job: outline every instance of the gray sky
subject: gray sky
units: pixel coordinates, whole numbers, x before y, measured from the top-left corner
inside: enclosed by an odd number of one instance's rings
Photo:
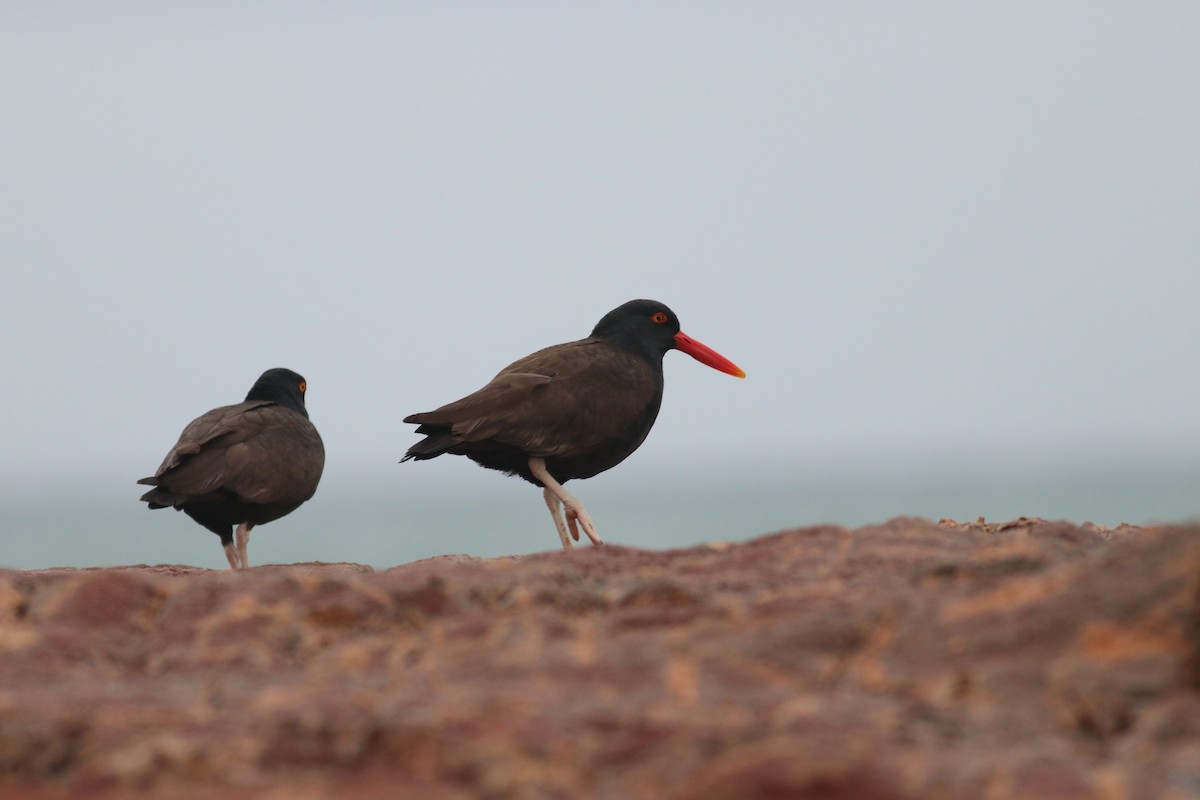
[[[0,191],[3,495],[54,485],[134,497],[187,421],[211,407],[239,401],[262,369],[287,365],[309,378],[309,410],[330,451],[323,492],[375,480],[401,494],[466,478],[468,463],[395,464],[415,438],[400,418],[474,391],[507,363],[541,346],[585,336],[603,313],[629,298],[652,297],[672,305],[687,332],[748,370],[741,382],[669,353],[665,407],[643,451],[618,469],[640,482],[672,470],[745,475],[806,465],[1038,458],[1193,458],[1200,449],[1200,224],[1200,3],[1179,3],[331,4],[7,4],[0,27]]]

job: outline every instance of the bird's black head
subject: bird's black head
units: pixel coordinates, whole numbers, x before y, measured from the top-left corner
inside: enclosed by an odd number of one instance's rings
[[[596,325],[591,335],[653,360],[661,360],[665,353],[676,346],[675,336],[680,330],[680,324],[675,314],[663,303],[651,300],[641,299],[627,302],[607,313]]]
[[[246,401],[265,400],[274,402],[308,416],[305,406],[306,381],[301,375],[289,369],[283,368],[274,368],[266,371],[259,377],[246,396]]]
[[[725,357],[682,332],[677,317],[666,305],[656,301],[643,299],[630,301],[609,312],[597,323],[591,335],[640,355],[653,363],[659,362],[669,349],[678,349],[710,367],[737,377],[745,377],[745,372]]]

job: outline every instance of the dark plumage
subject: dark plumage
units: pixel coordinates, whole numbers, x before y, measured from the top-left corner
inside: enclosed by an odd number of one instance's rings
[[[642,444],[654,423],[661,404],[663,385],[662,358],[668,350],[679,349],[716,369],[744,378],[744,372],[730,361],[682,333],[677,318],[666,305],[652,300],[632,300],[605,315],[587,338],[542,349],[505,367],[490,383],[474,393],[430,412],[410,415],[403,421],[420,425],[415,432],[427,437],[408,449],[402,461],[430,459],[445,453],[464,455],[483,466],[518,476],[542,488],[565,549],[572,545],[566,529],[578,541],[577,520],[593,543],[601,544],[586,509],[560,485],[573,478],[588,478],[619,464]]]
[[[324,450],[321,438],[309,419],[305,406],[306,380],[288,368],[269,369],[258,378],[242,403],[213,409],[189,423],[153,477],[142,478],[138,483],[156,487],[140,497],[153,509],[169,507],[181,510],[204,527],[218,535],[232,568],[248,567],[247,550],[250,529],[285,516],[313,496],[323,471]],[[232,530],[237,525],[236,549]]]

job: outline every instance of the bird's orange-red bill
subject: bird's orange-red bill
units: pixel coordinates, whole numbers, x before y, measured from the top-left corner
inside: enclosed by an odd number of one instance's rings
[[[674,335],[676,348],[708,366],[717,370],[743,379],[747,373],[731,361],[707,346],[692,338],[681,331]]]

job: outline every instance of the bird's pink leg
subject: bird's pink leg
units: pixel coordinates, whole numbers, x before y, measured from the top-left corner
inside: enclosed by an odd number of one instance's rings
[[[235,532],[235,536],[237,547],[240,569],[249,567],[247,551],[250,534],[251,525],[244,522],[238,526]]]
[[[231,568],[235,570],[240,569],[239,555],[234,543],[232,542],[223,545],[224,551]]]
[[[551,514],[562,543],[563,549],[566,550],[573,548],[573,543],[567,531],[567,526],[562,514],[562,504],[558,497],[548,488],[544,488],[544,498]],[[576,532],[575,539],[579,538]]]
[[[532,457],[529,461],[530,471],[545,487],[544,495],[555,519],[556,526],[564,543],[564,549],[570,546],[567,542],[565,532],[562,528],[556,505],[550,506],[551,495],[565,507],[566,521],[574,538],[578,539],[577,522],[594,545],[604,544],[596,532],[594,524],[581,502],[551,476],[545,466],[544,459]]]

